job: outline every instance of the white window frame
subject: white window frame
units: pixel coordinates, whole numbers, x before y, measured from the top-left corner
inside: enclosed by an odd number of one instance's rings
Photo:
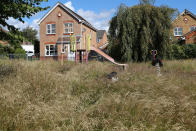
[[[48,44],[46,45],[45,46],[45,56],[58,56],[58,54],[57,45],[55,44]],[[47,50],[46,47],[49,46],[49,48],[48,52],[49,50],[49,55],[47,55]],[[54,46],[54,50],[53,50],[49,49],[51,48],[50,46],[53,45]],[[51,54],[51,51],[55,51],[56,49],[56,54]]]
[[[196,26],[191,26],[190,29],[190,31],[192,31],[196,29]]]
[[[64,33],[72,33],[74,32],[74,28],[73,23],[69,22],[70,23],[64,23],[64,29]],[[66,27],[65,24],[68,24],[67,28]],[[67,32],[65,30],[67,29],[69,31]],[[72,31],[69,30],[72,29]],[[71,27],[71,25],[72,25],[72,26]]]
[[[174,30],[174,36],[182,36],[183,35],[183,28],[181,27],[175,27]],[[179,31],[179,29],[182,29],[182,31]],[[177,28],[177,32],[176,30]],[[181,32],[182,34],[180,34]],[[176,33],[177,33],[177,34],[176,35]]]
[[[61,53],[65,53],[68,47],[67,48],[67,44],[62,44],[61,47]]]
[[[56,34],[56,24],[46,24],[46,34]],[[55,28],[52,26],[55,25]],[[49,25],[49,30],[48,28]],[[49,32],[48,33],[48,31],[49,31]]]

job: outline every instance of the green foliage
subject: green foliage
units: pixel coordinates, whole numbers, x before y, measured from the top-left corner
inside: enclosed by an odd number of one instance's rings
[[[24,37],[28,40],[32,42],[35,40],[37,40],[37,36],[36,38],[37,33],[38,33],[36,29],[32,29],[34,28],[27,26],[29,27],[24,28],[21,32]]]
[[[168,47],[170,35],[171,21],[176,10],[166,7],[167,6],[156,7],[149,4],[141,4],[136,6],[130,7],[123,5],[120,6],[116,14],[110,22],[109,35],[108,40],[109,38],[109,44],[108,49],[111,56],[120,61],[134,61],[138,62],[145,61],[151,59],[150,50],[154,49],[158,50],[158,52],[160,57],[165,57],[167,56],[166,52]]]
[[[0,46],[0,50],[2,50],[2,52],[0,52],[0,54],[5,54],[14,53],[14,50],[18,48],[21,48],[21,44],[23,41],[23,39],[26,39],[22,36],[21,32],[17,31],[13,32],[13,31],[8,32],[0,31],[0,40],[4,41],[8,41],[6,42],[10,45],[1,46],[3,45]]]
[[[185,58],[185,54],[183,48],[184,47],[176,44],[174,44],[170,47],[172,47],[172,52],[171,50],[172,56],[172,58],[175,59],[181,59]]]
[[[16,48],[15,52],[13,53],[18,54],[25,54],[25,50],[24,50],[21,48]]]
[[[15,30],[15,28],[14,26],[7,23],[6,20],[10,19],[9,18],[9,17],[13,17],[14,19],[18,19],[19,21],[24,22],[23,18],[28,17],[26,18],[30,18],[33,15],[41,11],[48,9],[50,7],[43,8],[40,6],[41,2],[46,1],[48,0],[1,0],[0,5],[0,25],[5,26],[3,27],[7,26],[9,30]]]
[[[140,4],[149,4],[153,5],[155,2],[155,0],[139,0],[140,2]]]
[[[189,58],[196,58],[196,44],[186,44],[188,45],[183,45],[184,52],[185,52],[187,60]]]
[[[40,46],[38,38],[37,40],[37,35],[38,33],[36,29],[32,29],[34,28],[28,26],[28,27],[25,28],[21,31],[22,35],[26,40],[27,41],[33,42],[32,43],[34,46],[35,53],[39,53],[40,51]]]
[[[171,58],[174,59],[187,59],[196,58],[196,44],[191,44],[181,45],[173,44],[169,47],[171,47]]]
[[[4,46],[0,44],[0,54],[4,54],[13,53],[14,52],[14,48],[10,46],[6,45]]]

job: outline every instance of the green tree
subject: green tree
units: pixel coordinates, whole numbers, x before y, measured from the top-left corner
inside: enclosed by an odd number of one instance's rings
[[[25,38],[26,39],[31,42],[32,42],[33,46],[34,44],[35,53],[39,53],[39,45],[40,47],[39,43],[39,39],[38,41],[37,36],[38,33],[36,29],[32,29],[34,28],[27,26],[29,27],[27,27],[22,30],[22,34]]]
[[[34,28],[27,26],[29,27],[24,28],[22,31],[22,35],[28,40],[32,42],[36,40],[37,39],[37,35],[38,33],[36,29],[32,29]]]
[[[7,23],[6,20],[10,19],[9,18],[9,17],[13,17],[14,19],[18,19],[19,21],[24,22],[23,18],[28,17],[26,18],[30,18],[33,15],[41,11],[45,10],[50,7],[41,8],[43,7],[39,6],[41,2],[46,1],[48,0],[1,0],[0,5],[0,25],[5,26],[3,27],[7,26],[9,30],[15,30],[14,26]]]
[[[156,0],[139,0],[140,4],[149,4],[154,5],[155,1]]]
[[[124,5],[120,5],[120,6],[116,14],[110,22],[109,33],[108,37],[109,43],[108,49],[111,56],[120,61],[135,61],[139,62],[144,61],[151,59],[150,50],[154,49],[158,50],[159,57],[163,57],[167,56],[166,52],[168,52],[167,49],[170,40],[170,29],[172,26],[171,22],[174,14],[177,10],[169,8],[166,6],[156,7],[149,4],[140,4],[132,7],[128,7]]]

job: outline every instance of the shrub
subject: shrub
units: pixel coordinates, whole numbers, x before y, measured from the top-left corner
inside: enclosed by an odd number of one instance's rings
[[[172,53],[172,58],[175,59],[184,59],[185,58],[185,54],[183,48],[184,47],[179,45],[173,44],[172,46],[171,55]]]
[[[13,47],[6,45],[4,46],[0,44],[0,54],[4,54],[13,53],[14,51]]]
[[[24,50],[20,48],[16,48],[15,53],[16,54],[25,54],[25,50]]]
[[[184,45],[183,48],[184,52],[186,56],[186,58],[196,58],[196,44],[186,44],[188,45]]]
[[[191,44],[181,45],[173,44],[169,47],[171,47],[171,51],[167,53],[171,54],[170,55],[170,58],[175,59],[187,59],[196,58],[196,44]]]

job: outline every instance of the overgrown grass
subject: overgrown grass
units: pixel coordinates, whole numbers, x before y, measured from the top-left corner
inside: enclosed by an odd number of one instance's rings
[[[66,62],[63,67],[58,61],[35,61],[31,62],[25,61],[14,61],[4,60],[0,62],[0,130],[22,130],[26,131],[35,130],[155,130],[159,131],[164,130],[196,130],[196,60],[176,61],[165,61],[164,66],[161,70],[163,76],[157,77],[155,68],[148,63],[130,63],[128,69],[125,71],[109,63],[91,62],[87,66],[84,64],[77,64],[70,62]],[[118,72],[118,81],[114,83],[107,78],[107,74],[113,71]]]

